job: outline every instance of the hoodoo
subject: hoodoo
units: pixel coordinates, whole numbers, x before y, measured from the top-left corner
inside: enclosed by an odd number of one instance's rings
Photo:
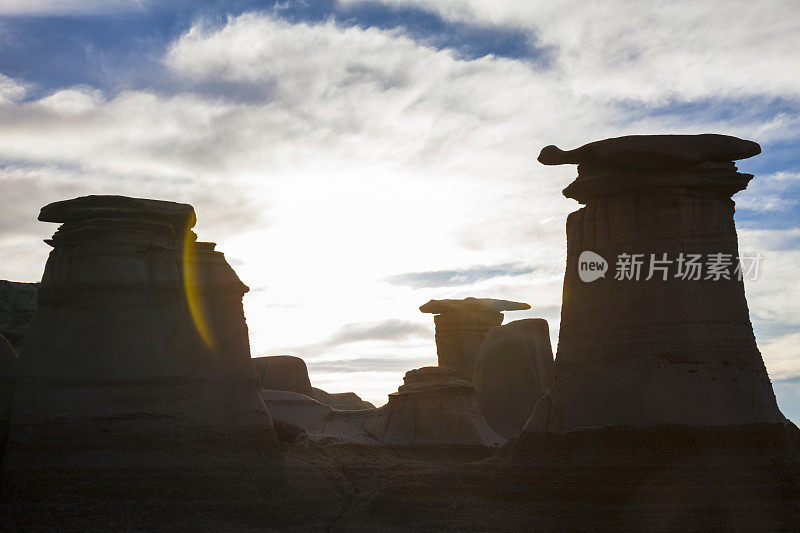
[[[241,296],[248,290],[212,243],[196,243],[194,209],[186,204],[113,196],[89,196],[51,204],[42,209],[39,220],[63,223],[48,244],[53,247],[43,274],[36,313],[25,340],[12,403],[11,423],[1,479],[8,523],[26,530],[28,517],[47,508],[48,525],[74,523],[78,516],[82,527],[94,529],[118,526],[124,529],[192,529],[199,521],[219,530],[254,516],[248,523],[278,529],[302,523],[315,530],[342,508],[341,474],[316,459],[282,455],[270,415],[260,397],[253,376]]]
[[[434,314],[436,347],[437,345],[438,366],[448,366],[456,370],[459,378],[468,381],[472,381],[479,349],[490,329],[501,324],[503,320],[503,311],[530,309],[530,304],[487,298],[481,299],[469,297],[461,300],[431,300],[419,308],[421,312]]]
[[[490,427],[481,413],[478,405],[474,387],[467,381],[460,379],[452,368],[439,366],[418,368],[407,372],[404,378],[404,385],[400,386],[397,392],[390,394],[388,404],[377,411],[377,415],[366,423],[365,427],[384,444],[419,445],[443,444],[465,446],[498,446],[506,441]]]
[[[753,263],[739,255],[731,195],[745,188],[752,175],[737,172],[733,161],[760,153],[757,143],[721,135],[654,135],[622,137],[596,142],[568,152],[550,146],[542,150],[539,160],[546,164],[578,163],[578,177],[563,193],[586,205],[567,218],[567,260],[553,391],[538,404],[525,430],[560,431],[618,425],[684,424],[694,426],[733,425],[786,422],[780,412],[750,322],[742,279]],[[609,273],[598,277],[597,268],[605,261]]]
[[[191,205],[114,196],[88,196],[44,206],[38,220],[64,223],[48,242],[52,247],[39,290],[37,311],[25,342],[25,357],[21,360],[12,410],[10,441],[12,451],[20,453],[43,438],[54,446],[61,442],[73,445],[134,436],[162,440],[187,440],[223,437],[232,441],[275,441],[270,419],[252,382],[247,328],[242,311],[242,295],[248,290],[212,243],[198,243],[192,229],[196,216]]]

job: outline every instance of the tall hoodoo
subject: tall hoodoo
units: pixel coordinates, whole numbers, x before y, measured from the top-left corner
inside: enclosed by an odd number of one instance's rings
[[[754,337],[741,278],[751,274],[755,259],[739,255],[731,195],[745,188],[752,176],[738,172],[733,161],[761,153],[755,142],[722,135],[657,135],[623,137],[598,141],[567,152],[548,145],[538,159],[545,164],[578,164],[578,177],[563,193],[586,205],[567,218],[567,262],[564,283],[561,321],[553,390],[537,406],[525,429],[529,431],[559,431],[613,425],[685,424],[698,426],[784,423]]]
[[[212,436],[234,441],[273,442],[275,437],[268,414],[252,382],[247,329],[240,300],[247,289],[212,243],[198,243],[191,229],[196,221],[193,208],[186,204],[112,196],[88,196],[51,204],[43,208],[38,220],[63,223],[49,243],[52,247],[39,292],[37,311],[25,342],[25,356],[21,360],[12,410],[10,443],[21,452],[42,436],[50,442],[85,443],[98,436],[141,436],[162,440],[190,440]]]
[[[503,311],[531,309],[529,304],[517,302],[485,298],[481,299],[469,297],[461,300],[431,300],[419,308],[421,312],[434,314],[436,346],[439,366],[448,366],[455,369],[460,379],[472,381],[479,349],[490,329],[501,324],[503,320]]]

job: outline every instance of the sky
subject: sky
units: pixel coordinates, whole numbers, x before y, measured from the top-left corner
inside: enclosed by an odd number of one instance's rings
[[[49,248],[42,241],[57,229],[36,219],[40,207],[50,202],[87,194],[119,194],[192,203],[197,213],[199,239],[215,242],[250,290],[244,301],[253,355],[295,354],[306,359],[313,385],[334,392],[354,391],[379,406],[401,383],[406,370],[437,363],[432,318],[417,309],[431,298],[493,297],[528,302],[532,310],[506,313],[506,321],[531,317],[547,318],[556,347],[565,254],[565,219],[580,206],[560,193],[575,176],[575,167],[544,167],[535,160],[540,148],[551,143],[567,149],[610,136],[657,133],[724,133],[760,142],[763,153],[737,165],[755,176],[748,189],[734,196],[741,252],[763,255],[758,278],[745,281],[756,336],[783,413],[800,421],[800,173],[800,6],[794,0],[757,2],[733,0],[643,2],[629,1],[390,0],[246,1],[3,0],[0,9],[0,280],[39,281]]]

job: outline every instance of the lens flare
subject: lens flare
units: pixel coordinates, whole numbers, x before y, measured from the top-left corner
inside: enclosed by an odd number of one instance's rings
[[[183,274],[184,286],[188,307],[195,326],[201,338],[208,348],[215,352],[217,344],[212,328],[207,306],[204,297],[203,284],[200,261],[196,244],[196,236],[191,228],[187,228],[184,239],[183,260]]]

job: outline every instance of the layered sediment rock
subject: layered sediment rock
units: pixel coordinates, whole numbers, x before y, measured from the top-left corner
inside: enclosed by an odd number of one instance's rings
[[[341,410],[333,408],[305,395],[288,391],[268,390],[261,390],[261,397],[275,420],[301,427],[310,441],[325,444],[352,444],[377,445],[383,444],[368,429],[374,425],[374,420],[378,413],[377,409],[351,410]]]
[[[752,176],[738,173],[732,161],[759,153],[756,143],[718,135],[693,136],[633,136],[597,142],[567,153],[548,146],[539,157],[545,164],[578,163],[578,178],[563,191],[586,205],[567,218],[567,258],[559,339],[552,390],[537,404],[508,460],[526,483],[538,475],[554,481],[553,500],[559,502],[558,516],[570,517],[568,523],[557,521],[553,526],[637,529],[784,529],[796,519],[800,492],[800,432],[780,414],[750,323],[743,285],[736,269],[738,251],[731,195],[745,187]]]
[[[302,358],[286,355],[270,356],[252,358],[252,364],[255,377],[260,389],[265,389],[294,392],[308,396],[312,396],[312,389],[306,364]]]
[[[212,243],[198,243],[191,229],[196,218],[190,205],[120,197],[86,197],[46,206],[39,219],[64,223],[50,242],[53,247],[42,279],[38,309],[26,340],[26,354],[21,360],[13,403],[11,428],[2,475],[2,520],[7,529],[50,529],[54,527],[134,530],[211,528],[276,529],[287,528],[324,529],[341,511],[351,490],[338,465],[319,456],[282,453],[268,413],[254,383],[242,303],[245,287]]]
[[[195,222],[194,208],[185,204],[110,196],[91,196],[50,204],[42,209],[39,220],[64,223],[48,243],[52,246],[39,291],[38,308],[26,340],[25,356],[20,364],[13,406],[10,440],[11,450],[22,451],[41,439],[72,444],[94,439],[140,436],[168,440],[222,437],[235,441],[256,439],[267,443],[275,440],[268,414],[252,383],[247,329],[240,300],[247,289],[212,243],[198,243],[191,229]]]
[[[392,445],[430,445],[434,444],[496,446],[506,441],[490,427],[480,411],[474,389],[470,383],[459,378],[456,372],[448,367],[423,367],[406,373],[403,385],[399,387],[398,392],[390,394],[388,404],[377,411],[377,416],[367,422],[366,428],[381,442]]]
[[[543,318],[517,320],[490,330],[478,353],[475,373],[473,381],[481,411],[493,429],[506,438],[510,438],[519,434],[537,402],[551,389],[553,377],[553,356],[547,322]]]
[[[311,397],[316,400],[335,409],[342,410],[355,410],[374,409],[375,405],[370,402],[366,401],[361,398],[354,392],[330,393],[312,386]]]
[[[0,335],[4,336],[12,346],[17,354],[21,354],[27,332],[36,310],[38,283],[28,283],[0,280]]]
[[[448,366],[456,370],[460,379],[472,381],[479,348],[490,329],[501,324],[503,320],[503,311],[530,309],[529,305],[524,303],[493,299],[479,299],[470,297],[460,300],[432,300],[420,307],[421,312],[434,314],[436,344],[439,366]]]
[[[756,143],[719,135],[692,136],[635,136],[600,141],[567,153],[548,146],[539,158],[546,164],[578,163],[578,177],[563,193],[586,205],[567,217],[567,264],[564,282],[561,323],[553,391],[539,403],[526,427],[530,431],[560,431],[616,425],[680,424],[698,426],[784,423],[756,343],[749,317],[739,265],[732,194],[744,188],[753,176],[737,172],[733,160],[752,156],[761,150]],[[594,256],[584,261],[580,256],[588,250],[608,262],[608,275],[598,277],[593,274],[603,263]]]

